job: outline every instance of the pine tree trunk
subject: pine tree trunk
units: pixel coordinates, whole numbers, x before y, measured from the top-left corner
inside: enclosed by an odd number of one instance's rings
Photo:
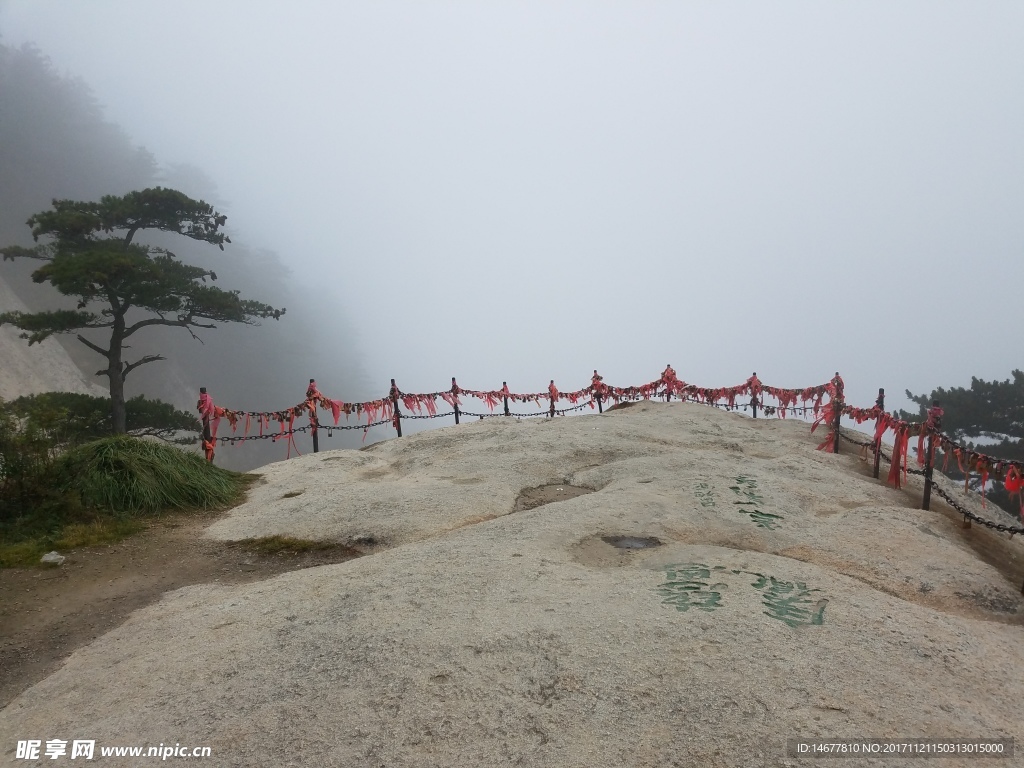
[[[113,430],[114,434],[124,434],[127,432],[126,423],[126,408],[124,394],[124,383],[120,374],[120,362],[118,362],[118,368],[114,368],[113,362],[109,371],[110,377],[110,391],[112,406],[112,414]]]
[[[123,315],[115,315],[110,343],[108,371],[109,385],[112,407],[112,422],[114,434],[126,434],[126,410],[124,394],[124,380],[122,376],[122,345],[124,336],[125,324]]]

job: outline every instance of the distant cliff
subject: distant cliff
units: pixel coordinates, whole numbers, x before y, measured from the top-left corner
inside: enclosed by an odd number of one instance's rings
[[[19,338],[19,331],[8,325],[0,328],[0,359],[3,363],[0,367],[0,399],[10,400],[22,395],[57,390],[96,395],[107,395],[102,387],[88,381],[60,344],[52,338],[30,348],[25,341]],[[25,310],[25,305],[16,296],[0,275],[0,309]]]

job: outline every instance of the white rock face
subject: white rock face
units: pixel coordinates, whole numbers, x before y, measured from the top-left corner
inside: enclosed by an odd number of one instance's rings
[[[7,751],[24,738],[89,738],[101,745],[177,743],[212,747],[211,766],[777,766],[804,764],[784,752],[787,738],[1022,737],[1016,705],[1024,692],[1020,542],[975,526],[969,530],[943,505],[921,512],[919,485],[898,492],[873,479],[855,451],[837,457],[813,450],[822,438],[801,422],[746,418],[695,405],[650,403],[599,416],[523,421],[492,419],[391,440],[363,451],[331,451],[267,466],[248,501],[207,531],[219,540],[271,535],[375,542],[365,557],[342,564],[292,572],[258,584],[191,587],[174,592],[71,657],[63,668],[0,711],[0,742]],[[550,483],[589,487],[594,492],[523,511],[513,511],[521,490]],[[616,536],[660,540],[660,547],[617,549],[604,540]],[[849,765],[915,766],[919,760],[892,758]],[[136,765],[129,759],[103,758],[106,765]]]
[[[9,324],[0,327],[0,399],[9,400],[22,396],[49,391],[63,391],[103,396],[108,396],[109,392],[101,386],[86,379],[65,351],[55,339],[51,338],[30,347],[24,339],[19,338],[20,331]],[[13,311],[26,311],[26,307],[0,276],[0,312]]]

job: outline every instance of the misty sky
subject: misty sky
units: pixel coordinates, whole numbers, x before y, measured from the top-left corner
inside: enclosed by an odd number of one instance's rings
[[[852,404],[870,406],[879,385],[890,393],[889,408],[907,404],[900,393],[1007,376],[1020,360],[1021,297],[1024,277],[1024,4],[1020,2],[408,2],[194,2],[0,0],[0,40],[11,46],[33,41],[63,73],[82,76],[112,119],[163,162],[199,165],[216,183],[236,241],[277,250],[304,285],[348,314],[358,331],[365,369],[383,394],[392,375],[407,392],[444,388],[454,374],[465,387],[542,391],[553,376],[563,391],[584,386],[597,366],[611,385],[634,385],[653,379],[670,362],[684,381],[707,387],[741,383],[754,369],[767,384],[802,387],[822,383],[840,370]],[[332,317],[323,317],[322,350],[331,353]],[[329,397],[351,397],[320,382]]]

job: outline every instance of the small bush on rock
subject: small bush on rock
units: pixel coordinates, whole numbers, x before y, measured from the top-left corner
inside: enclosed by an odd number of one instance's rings
[[[117,513],[153,513],[168,509],[205,509],[225,506],[239,498],[247,484],[246,475],[222,469],[207,462],[201,457],[157,442],[119,435],[92,442],[72,449],[58,459],[54,467],[54,477],[58,491],[76,496],[84,507],[105,509]]]

